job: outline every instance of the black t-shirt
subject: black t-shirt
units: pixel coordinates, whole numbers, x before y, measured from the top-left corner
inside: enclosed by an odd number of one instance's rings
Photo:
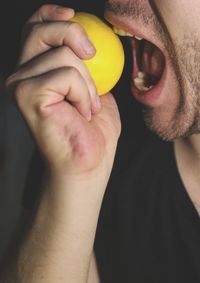
[[[200,283],[200,219],[184,187],[177,168],[174,153],[173,143],[164,142],[141,126],[137,126],[135,120],[127,126],[122,116],[122,121],[124,125],[121,137],[119,141],[117,152],[113,169],[103,202],[98,224],[95,242],[95,250],[101,283]],[[42,170],[40,156],[35,154],[28,179],[27,189],[25,193],[24,204],[27,208],[32,206],[37,195]],[[131,114],[127,112],[126,116]]]
[[[102,283],[180,283],[196,283],[200,282],[200,220],[197,212],[185,189],[176,166],[173,143],[168,143],[161,141],[156,137],[147,131],[141,139],[134,139],[126,136],[122,136],[119,143],[115,164],[104,199],[98,225],[95,244],[95,248],[99,271],[102,279]]]

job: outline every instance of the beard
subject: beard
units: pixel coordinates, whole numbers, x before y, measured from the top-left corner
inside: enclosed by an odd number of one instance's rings
[[[175,90],[175,95],[179,97],[177,105],[164,105],[158,108],[145,107],[143,111],[144,113],[144,119],[146,124],[149,129],[161,137],[164,141],[172,141],[178,138],[191,136],[191,135],[200,133],[200,41],[198,36],[193,36],[190,34],[180,41],[175,40],[172,47],[171,43],[165,46],[170,56],[170,64],[175,76],[175,78],[178,83],[178,90]]]
[[[171,141],[181,137],[186,137],[200,133],[200,38],[199,34],[185,33],[184,38],[173,38],[173,41],[165,23],[159,13],[156,6],[153,1],[149,1],[141,0],[127,0],[123,2],[115,0],[108,0],[105,5],[107,10],[118,16],[132,18],[136,19],[146,25],[151,26],[157,36],[163,43],[169,55],[168,62],[171,70],[174,75],[174,81],[176,82],[177,88],[171,91],[175,100],[158,107],[144,107],[144,119],[147,126],[164,140]],[[169,80],[168,84],[172,84]]]

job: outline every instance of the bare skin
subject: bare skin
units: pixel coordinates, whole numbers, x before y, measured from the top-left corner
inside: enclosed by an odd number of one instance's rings
[[[90,58],[95,54],[94,48],[88,40],[86,33],[79,25],[68,21],[74,14],[73,10],[65,8],[58,8],[54,5],[46,5],[34,14],[26,25],[24,32],[23,46],[16,72],[8,78],[6,85],[10,95],[15,96],[17,104],[34,136],[47,164],[47,176],[43,183],[43,193],[33,218],[32,226],[27,232],[15,261],[14,274],[6,275],[4,280],[35,283],[46,282],[72,282],[81,283],[98,281],[97,271],[93,254],[93,245],[98,217],[103,197],[111,171],[121,127],[119,115],[115,101],[110,93],[99,99],[95,86],[82,60]]]
[[[200,2],[197,0],[189,1],[185,0],[181,1],[175,0],[171,1],[157,0],[150,1],[146,0],[109,0],[107,3],[106,18],[112,23],[119,22],[125,28],[129,26],[134,28],[139,32],[144,32],[144,38],[150,36],[154,44],[159,47],[165,56],[165,61],[167,73],[160,97],[157,102],[149,107],[148,103],[144,107],[146,124],[156,133],[165,140],[169,140],[174,141],[176,158],[179,171],[188,193],[197,211],[200,215],[200,190],[199,185],[200,181],[199,174],[200,164],[199,160],[200,144],[200,139],[199,135],[200,129],[200,119],[199,110],[200,98],[199,94],[200,90],[200,69],[199,65],[200,57],[199,45],[200,31],[200,22],[199,18],[200,6]],[[164,67],[160,64],[164,60],[156,60],[157,70]]]
[[[93,246],[97,222],[102,200],[112,167],[118,139],[120,134],[120,122],[118,110],[111,94],[104,95],[99,102],[94,85],[81,60],[92,57],[96,51],[90,49],[89,53],[83,51],[87,38],[80,26],[67,22],[73,15],[73,11],[69,9],[58,9],[54,6],[49,5],[41,8],[29,21],[25,29],[22,52],[16,72],[7,81],[8,92],[16,98],[17,103],[29,126],[47,162],[47,176],[43,184],[43,193],[33,218],[32,224],[26,234],[26,238],[19,247],[19,252],[15,259],[12,274],[4,274],[4,282],[52,282],[94,283],[99,282],[98,274],[93,253]],[[127,20],[131,26],[138,26],[158,39],[166,52],[166,63],[168,67],[168,73],[163,89],[164,94],[156,106],[146,107],[145,119],[150,128],[166,140],[174,140],[177,164],[184,183],[196,209],[200,214],[200,194],[199,185],[200,153],[199,132],[200,128],[199,105],[199,51],[198,40],[200,31],[199,18],[200,5],[198,0],[193,0],[192,4],[185,0],[181,1],[147,0],[114,0],[108,1],[106,16],[109,21],[109,15],[113,14],[122,21]]]
[[[199,215],[200,215],[200,190],[199,186],[200,180],[199,172],[200,168],[200,138],[199,134],[200,128],[199,103],[199,96],[200,84],[199,80],[200,76],[199,58],[200,60],[199,43],[200,30],[199,25],[199,19],[198,15],[200,10],[200,5],[199,1],[195,0],[189,5],[188,1],[168,1],[156,0],[155,3],[165,23],[173,42],[176,65],[179,66],[180,72],[183,78],[178,89],[173,90],[178,97],[180,94],[185,97],[185,107],[179,115],[184,114],[180,127],[182,128],[182,136],[176,138],[175,141],[175,152],[179,171],[186,189]],[[184,130],[184,124],[188,124],[188,128]],[[187,137],[182,137],[184,134]]]

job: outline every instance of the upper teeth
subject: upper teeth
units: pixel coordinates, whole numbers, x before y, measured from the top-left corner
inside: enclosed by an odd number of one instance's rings
[[[143,40],[143,38],[136,36],[134,37],[138,40]]]
[[[134,35],[128,32],[126,32],[126,31],[116,27],[113,27],[113,31],[117,34],[121,36],[128,36],[133,37]]]
[[[120,28],[114,26],[113,29],[114,32],[120,36],[123,36],[134,37],[138,40],[142,40],[143,38],[136,36],[135,35],[128,32]]]

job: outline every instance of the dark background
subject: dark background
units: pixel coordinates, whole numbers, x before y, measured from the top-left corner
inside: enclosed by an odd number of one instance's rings
[[[19,50],[20,44],[20,36],[21,30],[24,24],[33,13],[43,4],[51,4],[49,3],[65,6],[74,8],[77,11],[86,11],[94,13],[99,16],[103,16],[104,4],[104,0],[93,1],[89,0],[69,0],[61,1],[43,0],[11,1],[2,0],[0,7],[0,16],[1,38],[1,52],[0,56],[1,70],[3,70],[3,74],[7,75],[11,71],[14,64]]]
[[[103,17],[104,1],[76,0],[72,1],[68,0],[64,1],[42,1],[36,0],[23,2],[19,0],[15,2],[2,0],[0,7],[0,32],[1,36],[0,47],[0,258],[3,253],[15,228],[17,222],[19,218],[21,210],[21,202],[23,191],[26,181],[28,169],[35,149],[35,145],[21,116],[15,105],[8,100],[3,90],[3,81],[12,71],[15,65],[19,51],[20,45],[20,38],[21,30],[24,24],[28,19],[42,4],[51,3],[71,7],[78,11],[85,11],[94,13],[99,16]],[[113,92],[119,107],[122,123],[122,131],[131,135],[133,134],[131,130],[136,121],[142,121],[140,114],[140,109],[137,104],[131,96],[129,88],[132,65],[132,58],[127,39],[123,39],[123,43],[126,56],[126,62],[124,71],[122,77]],[[138,123],[139,128],[143,123]]]

